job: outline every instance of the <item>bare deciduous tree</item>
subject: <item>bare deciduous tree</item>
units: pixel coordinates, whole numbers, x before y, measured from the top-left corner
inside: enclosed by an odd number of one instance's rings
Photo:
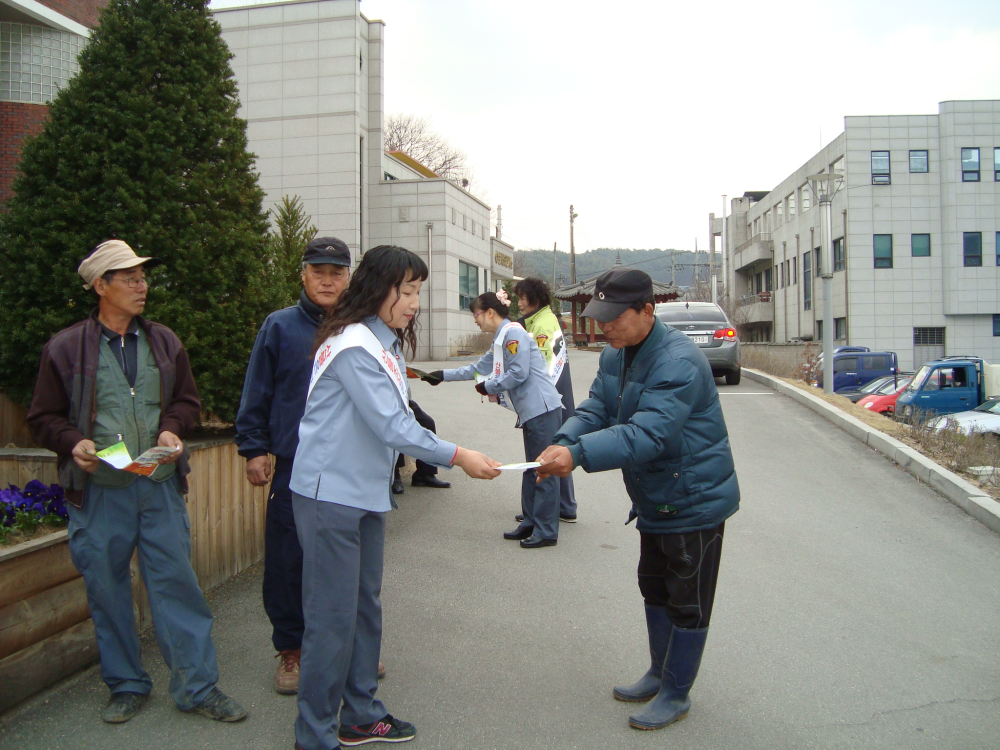
[[[402,151],[434,172],[459,186],[471,191],[474,178],[465,153],[453,146],[442,136],[433,130],[426,119],[406,114],[386,115],[383,128],[383,145],[385,152]]]

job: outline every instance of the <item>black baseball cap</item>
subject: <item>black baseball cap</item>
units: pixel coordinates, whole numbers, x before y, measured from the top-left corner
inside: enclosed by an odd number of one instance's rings
[[[324,237],[314,239],[308,243],[302,258],[302,262],[313,265],[330,264],[351,267],[351,255],[347,244],[338,238]]]
[[[590,317],[601,323],[607,323],[617,318],[634,303],[646,300],[653,296],[652,278],[641,270],[619,267],[610,270],[598,277],[595,286],[594,296],[583,311],[581,316]]]

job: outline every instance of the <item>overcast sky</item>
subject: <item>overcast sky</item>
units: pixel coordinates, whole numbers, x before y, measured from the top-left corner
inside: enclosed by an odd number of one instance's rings
[[[860,0],[680,3],[661,0],[617,3],[544,0],[361,0],[363,14],[386,21],[385,111],[423,116],[454,145],[466,151],[488,203],[503,206],[504,238],[519,247],[569,248],[568,210],[575,205],[577,251],[600,247],[693,249],[707,247],[709,212],[721,213],[723,195],[770,189],[842,131],[844,115],[936,113],[939,100],[1000,98],[1000,3],[996,0]]]

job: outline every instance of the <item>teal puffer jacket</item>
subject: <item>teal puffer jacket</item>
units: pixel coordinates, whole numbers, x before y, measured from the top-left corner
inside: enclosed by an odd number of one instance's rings
[[[654,533],[680,533],[712,528],[735,513],[739,505],[739,489],[727,431],[717,391],[708,361],[687,336],[657,321],[628,370],[624,371],[624,351],[607,347],[601,354],[598,373],[587,399],[577,406],[576,415],[565,422],[554,442],[569,446],[577,464],[589,473],[621,468],[639,531]]]

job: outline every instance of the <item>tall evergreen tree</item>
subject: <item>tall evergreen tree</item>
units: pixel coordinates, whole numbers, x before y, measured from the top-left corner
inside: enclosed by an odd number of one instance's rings
[[[152,271],[146,315],[173,328],[189,352],[205,411],[231,421],[238,404],[246,364],[260,321],[278,305],[278,288],[266,262],[267,220],[247,143],[245,121],[237,117],[239,102],[228,50],[204,0],[110,0],[80,59],[80,72],[54,100],[43,132],[24,146],[15,192],[0,221],[0,382],[24,403],[30,397],[42,345],[52,334],[84,317],[95,306],[92,293],[84,291],[75,268],[94,246],[112,237],[127,241],[139,254],[163,258],[165,265]]]
[[[274,229],[268,238],[268,255],[274,274],[279,278],[281,302],[285,306],[294,304],[299,297],[301,287],[302,257],[305,246],[316,236],[317,228],[311,222],[311,217],[307,215],[302,201],[300,197],[286,195],[273,213]]]

